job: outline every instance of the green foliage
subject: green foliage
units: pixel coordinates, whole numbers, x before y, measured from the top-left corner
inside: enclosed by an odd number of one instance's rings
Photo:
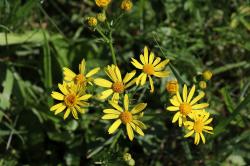
[[[152,1],[142,0],[134,1],[134,6],[131,12],[124,13],[119,7],[121,2],[113,0],[107,12],[107,25],[99,23],[100,27],[108,38],[107,40],[96,31],[88,27],[84,20],[89,16],[93,16],[101,11],[92,0],[79,1],[57,0],[51,1],[25,0],[21,1],[11,0],[0,0],[0,7],[0,165],[124,165],[128,163],[122,158],[125,153],[130,153],[136,165],[228,165],[250,165],[250,118],[249,114],[250,106],[250,56],[250,11],[249,0],[212,1],[176,0],[158,0]],[[134,96],[138,101],[142,100],[148,103],[145,115],[145,122],[148,126],[144,137],[137,136],[133,143],[128,140],[121,129],[113,135],[108,135],[107,128],[109,123],[100,119],[100,114],[105,103],[100,103],[92,99],[88,114],[81,115],[78,121],[68,118],[65,122],[61,116],[56,116],[48,109],[54,103],[50,98],[51,90],[56,88],[58,82],[62,82],[62,67],[69,67],[76,72],[81,59],[86,58],[88,67],[104,67],[112,62],[112,53],[107,43],[113,35],[112,41],[118,64],[124,74],[134,68],[129,63],[131,57],[138,56],[146,45],[162,58],[166,57],[171,60],[170,69],[179,82],[190,85],[198,83],[201,72],[206,69],[212,70],[214,75],[206,90],[206,97],[210,104],[208,111],[214,116],[213,126],[215,126],[214,135],[209,136],[206,145],[193,146],[193,140],[183,138],[183,133],[176,125],[171,123],[171,114],[164,109],[168,104],[169,95],[165,90],[165,84],[168,78],[156,81],[156,93],[149,94],[139,88],[140,96]],[[111,34],[105,28],[108,24]]]

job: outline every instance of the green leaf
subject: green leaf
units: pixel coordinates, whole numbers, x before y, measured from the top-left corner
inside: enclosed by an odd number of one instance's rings
[[[11,97],[14,81],[14,77],[11,70],[7,69],[6,76],[5,80],[2,85],[4,89],[3,92],[0,97],[0,108],[5,109],[9,108],[10,106],[10,95]]]

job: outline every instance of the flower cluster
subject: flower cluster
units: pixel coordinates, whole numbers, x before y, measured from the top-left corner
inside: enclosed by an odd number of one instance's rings
[[[195,137],[194,142],[195,144],[199,144],[200,140],[201,137],[202,140],[204,144],[205,142],[205,138],[203,134],[203,131],[211,134],[213,129],[212,127],[208,126],[206,126],[212,122],[212,118],[209,118],[210,114],[206,111],[204,110],[210,105],[207,103],[199,103],[199,102],[205,95],[206,94],[202,91],[196,96],[194,98],[195,90],[195,85],[193,85],[189,93],[186,85],[183,86],[182,94],[180,94],[178,90],[175,95],[170,99],[170,103],[173,105],[167,107],[167,110],[176,112],[174,116],[173,117],[172,122],[174,123],[178,122],[179,127],[185,126],[183,127],[191,131],[185,135],[185,137],[189,137],[195,133]]]
[[[149,85],[151,94],[154,92],[154,81],[155,77],[161,78],[169,76],[170,71],[164,69],[169,62],[169,59],[162,60],[161,58],[156,56],[153,52],[149,52],[148,48],[144,46],[144,53],[137,57],[141,60],[139,61],[135,58],[131,58],[131,64],[140,72],[138,73],[134,70],[127,73],[123,76],[118,66],[113,64],[107,66],[104,70],[108,78],[93,78],[101,69],[98,67],[86,72],[86,63],[84,58],[79,65],[79,71],[77,74],[68,68],[63,68],[64,79],[62,84],[57,84],[61,92],[57,92],[53,91],[51,95],[53,98],[61,102],[51,107],[50,110],[58,114],[66,110],[64,114],[64,119],[66,119],[71,112],[75,119],[78,119],[78,113],[85,113],[89,104],[87,101],[95,94],[88,94],[88,86],[92,86],[96,85],[105,89],[95,97],[101,101],[108,101],[111,107],[103,110],[104,115],[102,117],[103,120],[114,120],[113,124],[108,129],[108,134],[114,134],[122,123],[125,126],[128,137],[131,142],[134,138],[134,132],[138,133],[139,135],[144,136],[143,130],[146,129],[146,125],[141,121],[144,115],[143,111],[146,107],[148,103],[139,103],[134,105],[130,102],[128,90],[134,86],[142,86],[146,89]],[[183,127],[189,131],[184,137],[191,137],[194,133],[194,143],[199,145],[200,139],[205,143],[205,138],[203,132],[212,134],[213,128],[209,125],[212,121],[209,113],[205,110],[210,104],[200,101],[206,94],[202,91],[195,97],[195,85],[193,85],[189,92],[186,84],[185,83],[182,89],[182,93],[180,95],[178,81],[176,80],[172,80],[166,83],[166,89],[171,95],[170,103],[173,105],[166,107],[168,111],[176,112],[172,120],[173,123],[178,123],[179,127]],[[204,77],[207,81],[211,78],[211,74],[205,72]]]

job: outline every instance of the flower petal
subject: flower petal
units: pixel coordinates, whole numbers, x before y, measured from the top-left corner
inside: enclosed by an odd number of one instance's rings
[[[155,71],[159,71],[163,69],[164,67],[165,69],[165,67],[169,62],[170,60],[169,59],[165,59],[165,60],[161,62],[157,65],[154,67]]]
[[[60,107],[55,111],[55,115],[56,115],[62,112],[62,110],[63,112],[66,107],[65,105],[64,105]]]
[[[152,77],[149,75],[149,79],[150,87],[150,92],[153,93],[154,91],[154,85]]]
[[[136,71],[134,70],[131,72],[126,74],[123,80],[124,85],[125,84],[131,80],[134,76],[136,73]]]
[[[51,95],[52,97],[53,98],[57,100],[62,100],[60,101],[64,100],[64,95],[58,92],[53,91]]]
[[[148,55],[149,52],[147,46],[145,46],[144,49],[144,56],[145,64],[148,64],[148,58],[149,60]]]
[[[158,56],[153,63],[152,65],[155,67],[161,60],[160,56],[159,58]]]
[[[111,100],[116,103],[120,102],[119,101],[119,97],[120,99],[119,95],[120,94],[115,92],[113,95]]]
[[[79,101],[83,101],[87,100],[91,97],[93,96],[90,94],[86,94],[82,96],[77,99]]]
[[[112,82],[109,81],[105,79],[100,78],[96,78],[95,80],[94,78],[94,83],[99,86],[109,88],[113,87],[112,86]]]
[[[142,86],[146,83],[147,75],[148,74],[143,74],[141,78],[141,86]]]
[[[74,118],[77,119],[78,119],[78,115],[76,110],[73,106],[71,109],[71,112]]]
[[[170,99],[170,103],[174,106],[179,107],[180,105],[179,101],[178,100]]]
[[[136,131],[139,135],[144,136],[144,134],[140,127],[135,124],[132,122],[130,122],[130,124],[134,131]]]
[[[166,108],[168,111],[178,111],[179,109],[179,107],[174,106],[170,106]]]
[[[127,94],[125,94],[124,101],[124,105],[125,111],[128,111],[129,107],[129,99]]]
[[[193,130],[189,132],[184,136],[186,138],[191,136],[192,134],[193,136],[194,130]]]
[[[99,72],[100,68],[101,67],[96,67],[98,68],[95,68],[89,71],[86,75],[87,79],[88,78],[94,75]]]
[[[65,84],[58,84],[58,86],[61,92],[65,95],[67,95],[69,93],[67,89],[64,85]]]
[[[182,96],[183,94],[183,102],[186,102],[187,100],[187,88],[186,84],[184,84],[183,91]]]
[[[140,85],[139,84],[141,81],[141,79],[144,74],[145,73],[141,73],[136,79],[136,85]]]
[[[174,116],[172,122],[173,123],[174,123],[178,120],[180,116],[180,112],[177,112]]]
[[[117,109],[119,111],[123,112],[123,109],[117,104],[112,101],[109,101],[109,104],[113,107]]]
[[[140,103],[136,105],[131,111],[132,114],[136,114],[140,112],[146,108],[147,104],[148,103]]]
[[[131,63],[138,69],[143,69],[143,65],[136,60],[137,59],[132,58],[131,57],[132,61]]]
[[[100,93],[99,97],[98,98],[102,100],[108,98],[113,92],[113,90],[111,89],[107,89],[109,90],[106,90]]]
[[[205,93],[204,92],[200,92],[199,95],[194,98],[190,103],[190,105],[192,105],[199,101],[201,99],[205,96]]]
[[[68,68],[64,67],[63,69],[64,79],[67,81],[71,81],[75,78],[76,74],[71,70]]]
[[[65,113],[63,119],[64,117],[64,120],[69,116],[70,112],[70,108],[68,108]]]
[[[176,96],[180,104],[181,102],[182,104],[182,99],[181,99],[179,91],[177,91]]]
[[[119,82],[122,82],[122,79],[120,70],[116,65],[115,67],[115,71],[114,69],[116,76],[117,77]]]
[[[107,114],[115,114],[120,115],[122,113],[120,111],[113,109],[104,109],[103,112]]]
[[[209,104],[207,103],[203,103],[199,104],[196,104],[192,106],[192,109],[203,109],[209,106]]]
[[[52,111],[56,110],[61,107],[65,105],[63,103],[59,103],[54,105],[50,108],[50,111]]]
[[[169,76],[170,72],[168,71],[160,71],[162,72],[158,71],[160,72],[154,72],[154,74],[153,75],[157,77],[161,77],[161,78]]]
[[[115,119],[119,118],[119,115],[115,114],[104,114],[106,115],[102,116],[102,119],[107,120],[111,119]]]
[[[149,58],[149,64],[152,64],[154,60],[154,56],[155,57],[153,52],[151,52]]]
[[[109,127],[108,132],[110,134],[114,133],[121,124],[122,121],[119,119],[118,119]]]
[[[189,103],[191,100],[194,94],[195,90],[195,85],[193,85],[188,95],[187,99],[187,103]]]
[[[205,144],[205,138],[203,134],[204,133],[199,133],[202,140],[203,144]]]
[[[134,136],[134,135],[131,125],[128,123],[127,122],[126,127],[128,136],[131,142],[133,140]]]

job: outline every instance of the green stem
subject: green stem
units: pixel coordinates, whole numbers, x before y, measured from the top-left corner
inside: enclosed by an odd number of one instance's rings
[[[115,51],[114,50],[113,43],[112,32],[110,29],[109,37],[108,37],[97,27],[96,29],[100,35],[104,38],[105,42],[109,44],[110,52],[111,50],[112,59],[114,64],[117,65]]]

